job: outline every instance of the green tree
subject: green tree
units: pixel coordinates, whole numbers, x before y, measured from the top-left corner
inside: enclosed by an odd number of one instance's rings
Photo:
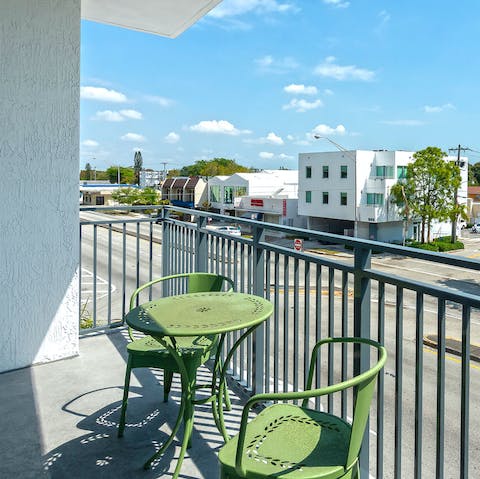
[[[223,175],[229,176],[235,173],[244,172],[250,172],[251,169],[238,164],[237,164],[235,160],[223,158],[214,158],[211,160],[200,160],[191,165],[183,167],[180,171],[180,176],[206,176],[210,177],[214,176]]]
[[[471,165],[469,165],[468,174],[468,184],[469,186],[473,186],[480,185],[480,162],[478,162]]]
[[[140,183],[140,173],[142,169],[143,166],[143,162],[142,155],[140,151],[136,151],[134,157],[134,165],[133,167],[135,175],[135,183],[138,184]]]
[[[124,167],[110,166],[106,171],[110,183],[117,183],[118,179],[118,174],[120,170],[120,183],[127,184],[134,184],[135,174],[133,168]]]
[[[391,192],[394,203],[400,208],[400,212],[407,222],[413,217],[420,218],[421,222],[421,242],[424,243],[430,239],[431,225],[433,220],[443,221],[449,218],[456,218],[461,209],[456,201],[456,193],[461,183],[460,169],[455,162],[445,161],[446,153],[436,147],[429,147],[417,152],[413,155],[415,161],[407,166],[406,178],[393,186]]]
[[[160,196],[158,191],[153,188],[148,187],[143,189],[130,187],[125,188],[120,188],[116,191],[112,193],[112,198],[116,201],[121,204],[130,205],[155,205],[160,204]]]

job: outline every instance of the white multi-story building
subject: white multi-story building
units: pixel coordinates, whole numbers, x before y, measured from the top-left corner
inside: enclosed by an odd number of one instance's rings
[[[406,174],[406,166],[413,161],[414,152],[375,150],[356,150],[299,154],[299,214],[307,216],[308,228],[333,233],[350,235],[386,242],[403,239],[403,220],[400,216],[397,208],[391,201],[390,192],[393,185]],[[466,203],[468,171],[467,159],[462,157],[460,163],[462,182],[458,192],[458,202]],[[434,224],[433,237],[450,233],[446,223]],[[418,238],[420,225],[413,223],[407,237]],[[456,161],[457,157],[447,157],[446,161]]]

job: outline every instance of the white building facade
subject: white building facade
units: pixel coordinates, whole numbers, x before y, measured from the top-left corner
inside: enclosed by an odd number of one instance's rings
[[[264,171],[253,173],[237,173],[230,176],[220,176],[209,179],[208,183],[209,197],[209,201],[212,209],[221,213],[235,215],[235,199],[248,196],[257,197],[298,198],[298,171],[294,170],[264,170]]]
[[[162,182],[164,178],[164,171],[146,170],[141,170],[139,174],[139,185],[141,188],[150,187],[158,187]]]
[[[413,156],[414,152],[404,151],[369,150],[356,150],[352,151],[342,151],[299,154],[299,214],[307,216],[307,227],[311,229],[387,242],[402,240],[404,232],[404,223],[390,197],[391,188],[400,179],[405,178],[407,165],[414,161]],[[458,202],[466,203],[468,170],[466,158],[461,158],[460,164],[462,183],[458,193]],[[450,234],[450,223],[437,223],[433,225],[432,237]],[[406,237],[418,238],[420,230],[418,224],[412,223]],[[446,161],[456,161],[457,157],[447,157]]]

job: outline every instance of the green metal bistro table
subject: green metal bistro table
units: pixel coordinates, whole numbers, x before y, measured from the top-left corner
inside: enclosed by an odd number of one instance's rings
[[[181,376],[182,394],[179,414],[170,436],[160,449],[143,466],[148,469],[152,462],[162,454],[172,442],[180,427],[183,419],[184,425],[184,435],[178,462],[175,469],[173,479],[178,477],[186,450],[192,434],[195,404],[212,403],[212,412],[216,425],[226,441],[228,437],[223,418],[223,396],[226,385],[225,375],[228,364],[234,352],[247,336],[273,313],[273,306],[270,302],[260,297],[248,294],[231,292],[204,292],[165,297],[140,305],[126,314],[125,319],[129,326],[153,337],[169,351],[178,365]],[[179,346],[175,338],[190,336],[209,336],[220,335],[212,374],[211,393],[207,398],[196,399],[195,390],[203,386],[197,386],[195,381],[196,371],[188,370],[179,352],[183,354],[189,353]],[[245,330],[228,352],[222,367],[220,369],[221,351],[227,332]]]

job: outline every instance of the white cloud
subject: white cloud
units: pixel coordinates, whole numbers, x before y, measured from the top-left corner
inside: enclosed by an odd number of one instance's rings
[[[195,125],[190,126],[189,129],[192,131],[203,133],[211,133],[224,134],[228,135],[237,136],[243,134],[248,134],[252,132],[248,130],[241,130],[237,129],[234,125],[229,122],[225,120],[205,120],[201,121]]]
[[[87,147],[98,147],[99,145],[99,143],[97,141],[89,139],[85,140],[81,143],[81,145]]]
[[[318,65],[313,73],[323,77],[333,78],[337,80],[352,80],[369,81],[373,80],[375,76],[375,72],[365,69],[356,67],[355,65],[350,65],[342,66],[335,63],[336,58],[332,56],[328,56],[322,64]]]
[[[144,98],[150,102],[158,105],[163,107],[167,107],[171,106],[174,102],[174,101],[168,98],[160,96],[156,96],[148,95]]]
[[[259,153],[259,157],[263,159],[272,159],[274,156],[274,154],[270,152],[263,152],[263,151]]]
[[[84,99],[88,99],[100,101],[104,101],[116,103],[123,103],[128,101],[126,96],[124,94],[117,91],[101,87],[86,86],[82,86],[80,89],[80,97]]]
[[[284,2],[280,2],[277,0],[225,0],[208,14],[214,18],[222,18],[242,15],[248,13],[256,13],[260,14],[271,13],[283,13],[291,10],[295,10],[295,6],[291,3]]]
[[[255,62],[260,72],[264,73],[268,73],[281,74],[290,72],[298,67],[298,63],[291,57],[285,57],[277,59],[270,55],[267,55],[261,58],[255,59]]]
[[[403,119],[399,119],[401,120],[391,120],[383,121],[382,123],[384,124],[396,126],[419,126],[424,125],[424,122],[419,120]]]
[[[323,3],[338,8],[347,8],[350,4],[350,2],[342,0],[323,0]]]
[[[100,120],[112,122],[121,122],[127,119],[134,119],[138,120],[142,119],[142,113],[138,111],[129,109],[129,110],[112,111],[112,110],[97,111],[93,119],[96,120]]]
[[[319,124],[313,129],[312,134],[313,135],[343,135],[347,132],[344,126],[340,124],[335,127],[331,127],[325,124]]]
[[[292,135],[290,134],[286,136],[287,140],[292,141],[296,138]]]
[[[126,133],[125,135],[121,136],[121,139],[125,141],[131,141],[142,142],[146,141],[146,139],[143,135],[135,133]]]
[[[97,120],[101,120],[111,122],[120,122],[125,121],[125,119],[118,111],[106,110],[104,111],[97,111],[93,119]]]
[[[282,109],[286,110],[293,109],[297,112],[307,112],[305,111],[316,109],[323,106],[323,102],[319,99],[311,102],[303,99],[299,99],[293,98],[287,105],[283,105]]]
[[[131,119],[141,120],[143,117],[141,112],[132,109],[128,109],[126,110],[120,110],[120,114],[125,117]]]
[[[169,134],[164,137],[164,141],[167,143],[173,144],[178,142],[180,139],[180,135],[174,132],[170,132]]]
[[[323,93],[328,96],[330,96],[334,95],[334,92],[330,89],[325,89]]]
[[[437,106],[430,106],[428,105],[424,106],[424,111],[427,113],[438,113],[446,110],[450,110],[455,109],[454,105],[450,103],[449,103]]]
[[[295,158],[294,156],[285,154],[283,153],[282,153],[277,157],[280,159],[291,160]]]
[[[272,132],[269,132],[265,138],[267,144],[268,143],[279,145],[283,145],[284,143],[283,139],[279,136]]]
[[[315,86],[306,86],[302,84],[291,84],[289,85],[284,87],[284,91],[291,94],[300,95],[315,95],[319,92]]]
[[[284,140],[279,136],[272,132],[269,132],[266,137],[262,137],[257,139],[246,139],[245,138],[244,143],[256,144],[267,144],[282,145],[284,144]]]

